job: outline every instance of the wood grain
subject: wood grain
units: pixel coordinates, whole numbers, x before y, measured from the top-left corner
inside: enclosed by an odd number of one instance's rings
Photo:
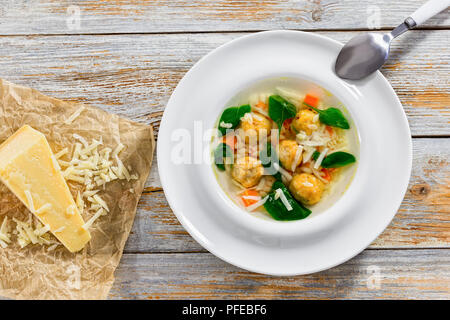
[[[372,244],[369,248],[450,248],[450,169],[448,160],[450,156],[450,139],[413,139],[414,166],[408,190],[401,206],[390,226]],[[131,233],[124,252],[206,252],[194,239],[193,240],[179,223],[169,206],[163,194],[157,174],[157,163],[153,165],[151,178],[148,180],[146,190],[141,199],[138,207],[138,211]]]
[[[86,0],[80,1],[24,0],[3,0],[0,9],[0,34],[6,35],[29,34],[56,34],[143,33],[237,31],[250,31],[274,29],[291,29],[314,30],[385,28],[392,28],[400,23],[417,8],[425,2],[422,0],[405,0],[394,4],[388,0],[348,0],[344,1],[328,0],[254,0],[247,1],[227,0],[145,0],[135,1],[131,0],[99,1]],[[449,16],[443,13],[426,22],[425,27],[448,27],[450,22]],[[80,21],[79,25],[72,20],[79,13]]]
[[[165,106],[171,93],[179,81],[192,65],[212,49],[243,34],[215,34],[206,34],[73,36],[56,36],[0,37],[0,59],[1,77],[16,83],[27,85],[59,98],[86,102],[140,122],[153,123],[156,131]],[[409,32],[396,41],[392,49],[392,56],[383,71],[395,89],[406,111],[413,135],[450,135],[450,109],[450,97],[448,89],[450,30],[422,31]],[[359,32],[320,32],[318,33],[340,41],[346,41]]]
[[[140,203],[136,219],[110,297],[114,299],[213,299],[284,299],[341,299],[388,298],[411,299],[450,299],[450,189],[450,170],[448,162],[450,149],[450,121],[448,81],[449,69],[450,18],[447,11],[430,20],[418,30],[409,32],[394,42],[390,60],[382,70],[397,93],[406,111],[413,136],[414,155],[413,170],[408,190],[401,207],[389,227],[369,248],[352,260],[333,269],[312,275],[284,278],[264,276],[247,272],[223,262],[207,252],[188,235],[178,222],[169,207],[162,191],[155,162]],[[407,0],[393,4],[390,0],[251,0],[247,1],[227,0],[120,0],[108,1],[0,0],[0,76],[10,81],[33,87],[55,97],[89,103],[128,118],[153,125],[157,132],[162,113],[170,95],[178,82],[194,63],[211,50],[250,31],[281,29],[309,30],[344,42],[363,30],[374,28],[390,29],[397,25],[426,0]],[[79,29],[74,19],[79,8],[80,14]],[[374,272],[379,272],[380,282],[378,287]]]
[[[311,275],[291,277],[274,277],[251,273],[230,265],[207,253],[179,254],[129,254],[124,256],[116,273],[116,280],[109,297],[113,299],[368,299],[450,299],[450,252],[445,250],[367,250],[346,263],[332,269]]]

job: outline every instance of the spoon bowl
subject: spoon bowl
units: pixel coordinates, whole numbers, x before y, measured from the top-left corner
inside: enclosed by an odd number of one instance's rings
[[[392,32],[386,34],[380,33],[371,33],[359,35],[351,39],[342,49],[339,54],[335,63],[335,72],[340,78],[352,80],[359,80],[371,74],[381,68],[389,56],[390,44],[392,40],[407,31],[421,24],[433,16],[446,9],[450,4],[450,0],[429,0],[402,23],[395,28]]]
[[[343,48],[338,55],[335,65],[335,71],[338,76],[345,79],[355,80],[360,79],[378,70],[385,62],[388,58],[389,55],[390,43],[393,38],[390,34],[368,33],[353,37]]]

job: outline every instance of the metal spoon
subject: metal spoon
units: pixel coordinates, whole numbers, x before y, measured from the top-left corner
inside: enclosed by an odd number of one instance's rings
[[[376,33],[370,33],[356,36],[349,41],[341,50],[337,58],[335,65],[335,71],[338,76],[345,79],[358,80],[367,76],[379,69],[388,59],[391,41],[408,30],[414,28],[445,9],[450,5],[450,0],[430,0],[423,5],[418,9],[400,25],[395,28],[392,32],[386,34]]]

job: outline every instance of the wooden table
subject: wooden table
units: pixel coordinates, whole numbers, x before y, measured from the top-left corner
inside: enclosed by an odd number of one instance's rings
[[[382,299],[397,298],[450,299],[450,172],[448,159],[450,155],[449,97],[450,19],[447,11],[434,18],[418,29],[410,32],[395,41],[391,58],[382,71],[396,91],[406,111],[413,136],[414,159],[411,180],[403,204],[389,227],[367,250],[343,265],[313,275],[281,278],[251,273],[227,264],[207,252],[186,233],[169,208],[160,184],[155,163],[139,206],[132,233],[128,241],[110,298],[114,299],[243,298],[282,299],[286,298],[313,299],[371,298]],[[177,83],[194,63],[211,50],[228,41],[255,31],[278,29],[298,29],[324,35],[343,42],[374,25],[386,31],[392,28],[426,0],[406,0],[395,3],[388,0],[278,0],[250,1],[218,0],[88,1],[4,0],[0,3],[0,76],[10,81],[32,87],[55,97],[89,103],[131,119],[153,125],[157,133],[164,106]],[[396,155],[387,154],[386,164]]]

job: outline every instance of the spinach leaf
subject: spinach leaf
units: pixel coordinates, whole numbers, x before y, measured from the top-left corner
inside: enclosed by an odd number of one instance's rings
[[[272,187],[272,192],[268,196],[268,198],[264,205],[265,208],[270,215],[276,220],[286,221],[303,219],[307,217],[311,214],[311,210],[310,210],[299,203],[293,198],[284,184],[280,181],[275,181]],[[275,190],[280,188],[286,197],[289,203],[293,209],[290,211],[288,211],[283,203],[280,198],[275,199]]]
[[[320,151],[319,153],[316,149],[316,152],[315,150],[312,156],[312,158],[315,162],[317,160],[320,155]]]
[[[335,168],[345,166],[352,163],[356,162],[356,158],[351,154],[346,152],[338,151],[340,152],[335,152],[330,154],[325,157],[321,164],[322,167],[327,168]]]
[[[333,107],[322,110],[311,106],[308,104],[304,102],[305,105],[319,113],[319,120],[323,123],[330,126],[344,129],[348,129],[351,127],[350,126],[347,120],[343,114],[339,109]]]
[[[219,121],[219,125],[218,128],[222,135],[225,135],[227,131],[233,129],[237,127],[239,123],[241,118],[247,113],[251,111],[251,106],[247,104],[248,105],[242,105],[238,107],[231,107],[224,110]],[[231,128],[226,128],[219,126],[223,122],[229,124],[233,125],[232,126]]]
[[[226,144],[224,143],[220,143],[216,148],[214,152],[214,161],[216,165],[219,170],[224,171],[225,169],[225,158],[228,158],[233,156],[233,152],[230,147]]]
[[[269,141],[268,143],[267,141],[266,148],[260,151],[259,156],[261,162],[263,166],[263,167],[267,169],[265,170],[266,174],[273,175],[277,180],[281,180],[281,174],[274,166],[275,163],[279,164],[279,160],[277,155],[276,152],[272,149],[272,145]]]
[[[269,97],[269,116],[272,120],[276,122],[280,130],[283,124],[286,119],[293,118],[296,114],[296,107],[292,104],[287,101],[279,95],[273,95]]]

